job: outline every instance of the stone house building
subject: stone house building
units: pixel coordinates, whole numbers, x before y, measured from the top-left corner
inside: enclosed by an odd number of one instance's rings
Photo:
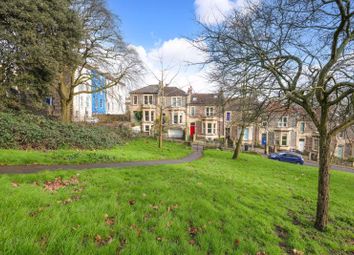
[[[203,140],[207,140],[209,141],[217,139],[224,135],[224,131],[221,123],[223,118],[221,109],[220,104],[220,95],[213,93],[205,94],[207,93],[192,93],[191,87],[188,91],[187,116],[188,134],[191,139]]]
[[[152,135],[156,132],[160,104],[163,103],[163,114],[165,135],[170,138],[177,138],[189,140],[214,141],[224,138],[229,146],[235,145],[240,133],[240,106],[234,99],[224,103],[223,95],[218,93],[193,93],[190,87],[187,93],[176,87],[164,87],[164,98],[159,91],[159,85],[150,85],[130,92],[130,100],[128,106],[128,110],[132,124],[137,131]],[[272,151],[279,151],[294,150],[308,155],[312,160],[317,160],[319,149],[319,135],[314,125],[302,108],[295,106],[289,107],[276,102],[266,110],[264,115],[254,123],[249,123],[245,129],[242,143],[245,145],[265,147],[267,144]],[[354,156],[354,132],[351,128],[351,132],[344,132],[336,137],[332,143],[334,156],[340,158],[346,159]]]
[[[160,112],[160,106],[163,110],[163,123],[168,136],[171,138],[181,138],[184,136],[186,128],[186,118],[187,94],[181,89],[174,87],[164,87],[164,95],[163,97],[158,85],[150,85],[130,92],[130,98],[129,111],[130,119],[136,129],[147,134],[153,134],[156,130]]]
[[[288,107],[279,105],[269,110],[262,122],[258,135],[262,146],[269,145],[273,151],[294,150],[303,154],[308,155],[310,159],[317,160],[319,155],[319,135],[314,124],[301,107],[297,106]],[[332,155],[337,158],[342,159],[347,159],[353,157],[354,139],[353,127],[349,129],[337,135],[332,141]]]

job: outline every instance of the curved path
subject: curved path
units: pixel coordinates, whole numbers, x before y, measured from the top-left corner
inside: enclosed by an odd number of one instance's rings
[[[176,160],[161,160],[139,161],[124,162],[112,163],[96,163],[88,164],[66,165],[34,165],[0,166],[0,174],[25,174],[34,173],[46,170],[50,171],[65,170],[81,170],[101,168],[121,168],[139,166],[153,166],[169,164],[176,164],[187,163],[198,159],[202,157],[203,148],[200,146],[192,146],[193,151],[191,154],[184,158]]]

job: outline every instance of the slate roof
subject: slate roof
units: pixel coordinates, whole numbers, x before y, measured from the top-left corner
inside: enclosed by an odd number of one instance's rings
[[[130,94],[158,94],[159,90],[159,85],[149,85],[147,86],[130,92]],[[168,86],[164,88],[164,92],[165,96],[187,96],[187,93],[180,89],[176,87],[168,87]]]
[[[206,105],[204,106],[213,105],[219,105],[220,103],[218,94],[208,93],[196,93],[192,95],[190,104],[193,105]]]

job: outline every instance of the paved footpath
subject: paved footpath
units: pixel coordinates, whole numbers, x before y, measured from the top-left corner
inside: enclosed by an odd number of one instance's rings
[[[171,164],[178,164],[191,162],[198,159],[202,157],[203,148],[200,146],[193,146],[193,151],[191,154],[184,158],[176,160],[162,160],[140,161],[125,162],[113,163],[97,163],[89,164],[67,165],[33,165],[11,166],[0,166],[0,174],[24,174],[35,173],[41,171],[73,170],[81,170],[103,168],[120,168],[140,166],[153,166]]]

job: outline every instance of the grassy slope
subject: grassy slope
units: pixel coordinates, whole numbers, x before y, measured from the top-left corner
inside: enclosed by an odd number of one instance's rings
[[[190,149],[187,149],[184,145],[170,142],[165,142],[163,149],[162,151],[157,148],[157,142],[152,139],[136,139],[123,146],[118,146],[114,149],[98,150],[93,151],[87,150],[61,150],[47,151],[25,150],[0,150],[0,165],[11,165],[34,164],[73,164],[84,163],[107,162],[138,161],[139,160],[167,159],[175,159],[183,157],[190,153]]]
[[[58,176],[68,178],[78,172],[46,172],[30,175],[0,175],[0,220],[0,253],[15,254],[124,254],[255,254],[259,251],[264,251],[268,254],[284,254],[284,250],[295,248],[309,254],[354,254],[354,175],[340,172],[333,172],[331,178],[331,192],[330,223],[327,233],[316,232],[312,226],[315,207],[317,170],[313,168],[271,161],[257,156],[243,154],[239,162],[235,162],[228,159],[231,155],[226,152],[206,151],[203,159],[188,164],[168,166],[129,168],[117,171],[113,169],[84,171],[79,173],[80,186],[66,187],[54,193],[45,192],[42,187],[44,180],[51,180]],[[114,240],[109,244],[98,246],[95,242],[95,237],[98,233],[103,239],[112,236]],[[66,205],[59,202],[76,195],[81,196],[78,200]],[[114,218],[115,223],[111,227],[105,223],[105,214]],[[14,187],[10,184],[15,181],[20,187]],[[36,180],[40,186],[33,185]],[[135,205],[129,204],[134,199]]]

